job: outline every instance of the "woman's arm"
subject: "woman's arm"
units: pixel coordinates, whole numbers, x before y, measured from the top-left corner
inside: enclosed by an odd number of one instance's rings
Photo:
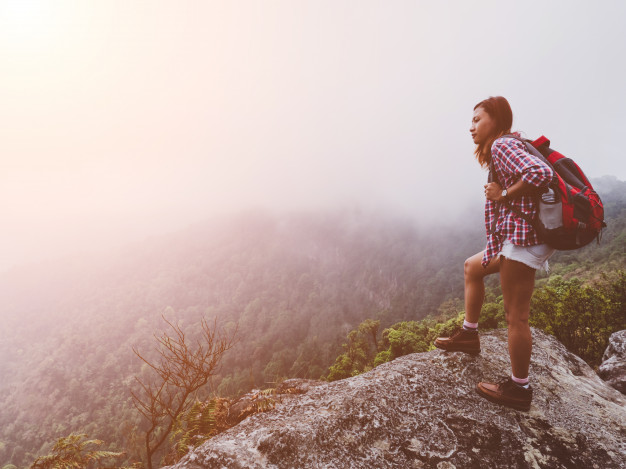
[[[537,187],[524,181],[523,179],[520,179],[507,188],[507,194],[504,198],[502,194],[503,188],[496,182],[492,182],[485,184],[485,197],[490,200],[497,201],[507,201],[521,196],[530,194],[537,190]]]
[[[539,188],[544,187],[552,180],[553,172],[551,168],[538,158],[528,152],[524,144],[517,139],[507,138],[496,139],[492,148],[492,155],[495,165],[503,172],[512,175],[516,182],[509,187],[503,188],[497,183],[489,183],[485,185],[485,194],[488,199],[496,201],[502,201],[502,190],[507,189],[506,199],[511,199],[532,193]]]

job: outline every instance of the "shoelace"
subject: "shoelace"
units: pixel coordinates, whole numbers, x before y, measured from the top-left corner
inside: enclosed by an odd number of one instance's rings
[[[515,384],[509,376],[508,378],[504,379],[499,382],[498,381],[498,386],[502,388],[509,388],[512,386],[516,386]]]
[[[501,380],[498,384],[498,386],[502,389],[510,389],[514,390],[519,391],[519,390],[528,391],[529,389],[522,386],[518,385],[509,377],[508,378]]]

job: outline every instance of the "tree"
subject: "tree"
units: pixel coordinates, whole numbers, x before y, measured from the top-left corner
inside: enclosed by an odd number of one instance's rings
[[[337,357],[334,364],[329,369],[328,380],[333,381],[357,375],[372,368],[375,357],[379,350],[379,345],[377,337],[380,321],[376,320],[367,319],[359,325],[357,329],[350,331],[347,337],[348,342],[342,345],[345,352]]]
[[[203,318],[201,322],[201,337],[192,346],[179,325],[175,325],[163,317],[171,329],[170,334],[163,332],[161,336],[154,335],[158,345],[157,351],[160,357],[158,362],[150,361],[133,347],[133,352],[155,372],[151,379],[135,377],[140,387],[138,391],[131,391],[134,405],[147,421],[148,425],[145,435],[145,446],[148,469],[152,469],[152,459],[155,453],[166,440],[179,416],[190,409],[192,403],[191,396],[208,382],[215,373],[223,354],[233,346],[236,330],[227,336],[217,332],[216,321],[211,328]]]
[[[534,293],[531,305],[530,325],[540,328],[553,335],[571,351],[593,366],[599,366],[611,334],[626,327],[626,276],[624,271],[617,271],[610,276],[606,274],[592,284],[586,284],[578,279],[565,280],[557,275],[545,286]]]
[[[121,453],[106,451],[92,450],[86,451],[86,447],[90,445],[100,446],[103,442],[100,440],[86,440],[87,434],[75,434],[73,433],[66,437],[59,438],[53,447],[51,454],[37,458],[30,467],[30,469],[84,469],[92,466],[97,462],[102,459],[122,456],[125,453]]]

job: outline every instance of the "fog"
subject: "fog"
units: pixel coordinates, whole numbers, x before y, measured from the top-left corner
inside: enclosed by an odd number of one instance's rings
[[[625,3],[617,0],[593,4],[581,1],[527,2],[477,1],[324,1],[218,2],[1,0],[0,5],[0,204],[3,240],[0,249],[0,271],[17,265],[138,241],[147,236],[174,231],[212,216],[253,208],[277,210],[313,210],[355,207],[403,214],[424,223],[453,219],[466,210],[480,211],[484,173],[473,158],[469,128],[473,105],[490,95],[507,96],[515,114],[514,127],[532,138],[545,133],[560,151],[575,158],[591,177],[609,174],[626,179],[626,163],[618,148],[626,122]]]

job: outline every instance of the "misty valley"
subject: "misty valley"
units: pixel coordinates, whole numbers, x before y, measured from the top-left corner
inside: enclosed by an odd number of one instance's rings
[[[338,379],[357,374],[398,356],[431,348],[431,336],[455,325],[463,308],[463,260],[484,247],[484,226],[474,217],[459,218],[454,224],[422,226],[417,221],[347,209],[341,211],[273,214],[259,211],[212,219],[167,236],[153,237],[99,257],[87,255],[12,269],[0,280],[0,467],[28,467],[38,457],[49,453],[57,440],[73,433],[104,441],[99,449],[122,454],[114,463],[128,468],[145,460],[143,441],[146,423],[133,404],[130,392],[137,389],[137,379],[147,381],[153,369],[132,351],[137,349],[147,361],[159,361],[156,338],[174,323],[192,344],[201,338],[203,320],[235,338],[208,382],[193,395],[200,403],[209,399],[233,399],[253,389],[274,389],[287,378]],[[538,275],[536,298],[536,326],[549,331],[554,325],[542,311],[554,306],[554,296],[594,292],[623,302],[626,237],[626,183],[607,177],[595,183],[605,204],[607,225],[601,241],[578,251],[558,252],[551,262],[552,273]],[[594,317],[608,321],[585,344],[571,344],[590,365],[598,367],[598,353],[606,346],[607,331],[625,329],[623,304]],[[501,327],[503,319],[498,279],[490,278],[484,316],[486,327]],[[155,454],[154,463],[171,456],[177,441],[169,437]],[[573,327],[571,337],[580,337],[580,326]]]

